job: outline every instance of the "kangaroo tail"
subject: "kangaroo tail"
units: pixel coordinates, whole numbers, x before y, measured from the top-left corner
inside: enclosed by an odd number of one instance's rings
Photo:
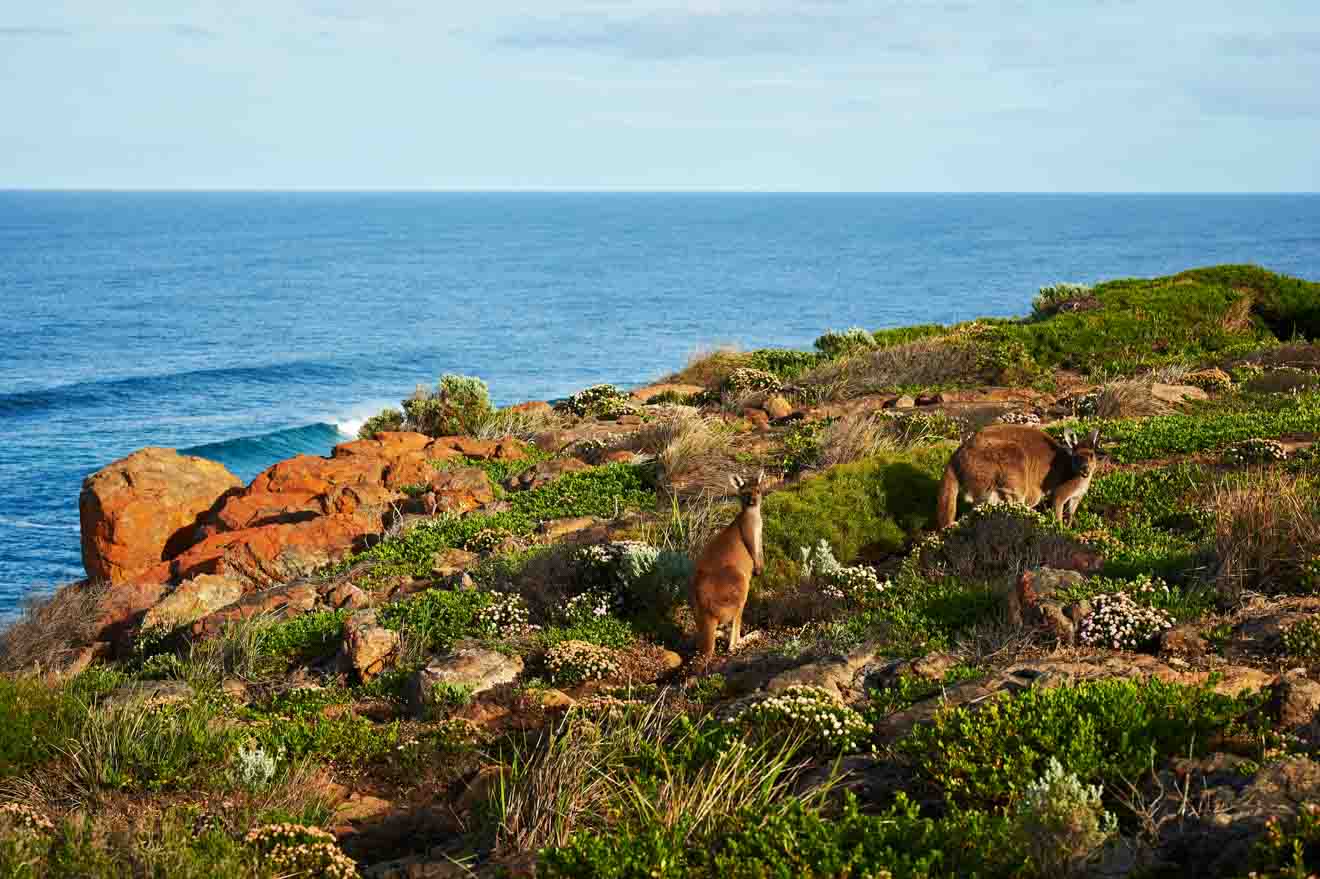
[[[941,483],[937,501],[936,518],[938,529],[945,529],[952,524],[956,516],[959,481],[952,464],[946,467]]]

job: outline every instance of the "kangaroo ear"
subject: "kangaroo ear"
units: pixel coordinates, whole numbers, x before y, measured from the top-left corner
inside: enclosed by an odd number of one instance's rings
[[[758,485],[764,481],[765,471],[762,467],[758,472],[755,480]]]
[[[1075,447],[1076,443],[1076,439],[1071,429],[1065,429],[1063,436],[1063,444],[1069,448]]]
[[[1094,428],[1091,432],[1088,438],[1088,444],[1093,448],[1098,448],[1099,442],[1099,435],[1100,433],[1099,428]]]
[[[731,475],[729,479],[730,483],[735,490],[741,490],[743,483],[741,478],[735,475]]]

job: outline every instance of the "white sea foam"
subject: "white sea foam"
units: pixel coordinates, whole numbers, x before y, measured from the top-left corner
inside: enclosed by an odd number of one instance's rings
[[[398,401],[390,399],[378,399],[354,404],[345,411],[330,417],[326,421],[333,424],[341,434],[353,438],[357,437],[360,429],[368,419],[380,413],[382,409],[389,407],[398,407]]]
[[[28,520],[12,518],[13,517],[0,516],[0,526],[24,529],[29,529],[59,531],[79,533],[79,527],[75,525],[41,523]]]

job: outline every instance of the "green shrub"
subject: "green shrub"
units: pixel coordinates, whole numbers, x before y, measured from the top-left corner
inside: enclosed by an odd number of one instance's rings
[[[830,358],[835,358],[876,347],[876,341],[874,336],[861,327],[853,327],[842,331],[829,331],[816,339],[814,345],[821,353]]]
[[[799,548],[826,540],[841,563],[852,564],[865,551],[883,556],[901,550],[915,532],[931,527],[939,478],[947,461],[947,450],[927,449],[876,457],[832,468],[785,490],[772,493],[763,500],[763,549],[766,567],[759,588],[793,587],[800,579]]]
[[[1075,774],[1066,772],[1056,757],[1051,756],[1043,776],[1026,790],[1014,815],[1016,830],[1029,854],[1035,873],[1048,877],[1078,875],[1082,868],[1117,831],[1117,818],[1103,808],[1100,785],[1082,785]]]
[[[343,628],[348,612],[344,610],[331,611],[327,610],[304,614],[262,628],[257,637],[258,649],[263,653],[291,661],[306,662],[324,657],[336,651],[343,640]]]
[[[873,332],[874,347],[885,348],[905,344],[916,341],[935,338],[945,335],[949,332],[948,328],[937,324],[921,324],[910,326],[880,329]]]
[[[630,396],[611,384],[599,384],[580,391],[557,403],[555,407],[556,411],[583,417],[612,417],[631,411],[633,407]]]
[[[770,373],[785,381],[793,378],[819,363],[822,359],[821,355],[815,352],[778,349],[758,349],[745,355],[747,365],[755,369]]]
[[[838,754],[861,749],[871,733],[870,726],[857,711],[839,704],[823,688],[796,684],[752,704],[729,718],[728,723],[742,732],[764,740],[777,741],[800,738],[808,748],[819,753]]]
[[[480,378],[451,374],[444,374],[433,393],[420,386],[411,398],[402,402],[406,429],[436,437],[474,434],[493,414],[487,386]]]
[[[762,370],[751,368],[738,368],[729,374],[721,384],[721,393],[735,397],[750,393],[771,392],[778,391],[781,386],[781,380],[772,373]]]
[[[546,651],[545,662],[552,679],[558,683],[573,684],[591,680],[602,680],[617,674],[619,670],[618,658],[612,649],[580,640],[565,640],[554,644]]]
[[[1320,658],[1320,621],[1313,617],[1307,617],[1290,625],[1283,633],[1282,641],[1285,652],[1290,656],[1306,658]]]
[[[839,812],[827,814],[796,801],[775,812],[736,815],[720,822],[716,830],[688,840],[681,830],[650,826],[626,833],[585,833],[574,836],[568,845],[543,851],[537,873],[545,879],[763,879],[767,877],[888,877],[892,879],[938,879],[1021,876],[1026,861],[1006,818],[974,812],[952,813],[939,820],[920,817],[919,808],[900,792],[891,808],[879,814],[862,814],[853,795],[847,795]]]
[[[494,600],[494,593],[476,590],[454,591],[443,589],[430,589],[401,601],[383,606],[378,611],[378,622],[385,628],[404,631],[424,642],[429,650],[448,650],[457,639],[481,635],[486,625],[480,614]]]
[[[391,431],[400,431],[404,429],[405,419],[403,412],[392,408],[386,408],[376,415],[365,420],[358,433],[360,439],[373,439],[377,433]]]
[[[1295,813],[1286,820],[1275,814],[1266,820],[1266,832],[1253,851],[1251,861],[1252,870],[1243,879],[1307,879],[1320,869],[1320,804],[1307,803],[1300,806]]]
[[[820,464],[822,455],[822,439],[826,428],[834,419],[818,421],[807,421],[796,424],[782,437],[783,453],[780,465],[786,475],[791,475]]]
[[[627,622],[608,615],[594,616],[565,626],[548,626],[541,635],[540,642],[548,648],[566,641],[574,640],[611,648],[624,648],[637,641],[637,636],[633,629]]]
[[[923,775],[939,786],[951,801],[967,805],[998,806],[1013,804],[1042,773],[1048,757],[1057,757],[1085,783],[1119,784],[1123,778],[1136,779],[1152,762],[1172,755],[1204,752],[1211,735],[1222,730],[1249,707],[1252,701],[1217,695],[1207,688],[1190,688],[1149,678],[1137,683],[1124,680],[1107,680],[1041,690],[1033,689],[1013,697],[1000,698],[975,709],[960,707],[938,713],[930,725],[917,728],[897,746]]]
[[[0,778],[20,774],[52,757],[63,741],[77,729],[85,715],[78,702],[63,688],[50,686],[34,678],[0,676],[0,716],[5,720],[0,725]]]
[[[1041,287],[1032,304],[1032,319],[1042,319],[1058,311],[1067,303],[1081,298],[1089,294],[1092,288],[1088,285],[1068,282],[1062,282],[1052,285]]]

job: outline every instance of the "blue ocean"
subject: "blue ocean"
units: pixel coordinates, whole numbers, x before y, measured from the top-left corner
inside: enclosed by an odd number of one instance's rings
[[[245,479],[293,453],[326,453],[367,417],[448,371],[482,376],[498,403],[559,397],[593,383],[639,384],[678,368],[698,349],[719,345],[808,347],[823,330],[858,325],[870,328],[1023,313],[1041,284],[1163,274],[1210,263],[1249,262],[1310,279],[1320,279],[1320,195],[1264,196],[342,193],[92,193],[0,192],[0,416],[0,616],[14,611],[23,596],[81,577],[77,500],[83,476],[145,444],[176,447],[220,461]]]

